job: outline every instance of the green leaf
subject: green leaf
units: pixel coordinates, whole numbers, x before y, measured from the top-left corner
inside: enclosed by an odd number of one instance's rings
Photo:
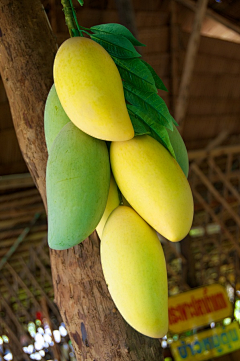
[[[153,122],[146,113],[142,112],[141,109],[138,108],[132,105],[128,104],[127,106],[130,118],[133,125],[134,131],[136,136],[141,135],[148,134],[159,142],[169,151],[172,156],[176,159],[175,153],[172,146],[168,133],[165,127],[156,122]]]
[[[79,3],[82,7],[84,4],[84,0],[78,0]]]
[[[143,121],[134,114],[134,113],[128,108],[132,106],[131,105],[127,105],[129,114],[134,130],[135,136],[142,135],[151,135],[152,131],[150,127]]]
[[[179,125],[173,117],[172,116],[172,121],[175,126],[178,127]]]
[[[106,49],[108,53],[112,56],[119,58],[127,59],[132,58],[137,58],[142,56],[136,51],[136,50],[130,41],[126,38],[120,35],[116,35],[104,33],[100,34],[93,34],[91,35],[91,39],[97,42]]]
[[[158,94],[150,92],[143,91],[136,88],[131,84],[126,81],[123,83],[125,98],[128,102],[135,106],[139,108],[146,113],[148,113],[152,120],[152,122],[158,122],[159,124],[164,126],[173,131],[172,117],[165,102],[163,100]]]
[[[146,66],[142,63],[140,59],[120,59],[113,57],[112,57],[114,61],[118,68],[120,74],[123,81],[127,81],[132,84],[137,88],[147,91],[151,91],[152,92],[157,93],[157,89],[153,78],[152,75]]]
[[[90,30],[95,33],[107,33],[116,35],[120,35],[126,38],[135,46],[145,46],[145,45],[138,41],[128,29],[124,26],[120,24],[114,23],[109,23],[107,24],[102,24],[91,27]]]
[[[158,89],[166,91],[168,91],[160,77],[159,77],[155,71],[148,63],[141,59],[142,62],[147,66],[153,77],[155,81],[155,84],[157,88]]]

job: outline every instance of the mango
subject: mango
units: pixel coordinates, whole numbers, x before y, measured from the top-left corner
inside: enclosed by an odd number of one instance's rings
[[[147,135],[143,135],[124,142],[112,142],[110,150],[110,158],[113,175],[120,190],[129,203],[142,218],[151,226],[164,237],[173,242],[182,240],[188,233],[192,224],[193,214],[193,199],[191,190],[187,179],[177,162],[163,146],[154,139]]]
[[[176,159],[186,177],[188,177],[189,169],[189,163],[187,150],[184,142],[176,126],[173,123],[173,132],[169,129],[167,129],[170,140],[176,156]]]
[[[60,102],[57,94],[56,91],[55,85],[53,84],[50,90],[46,101],[44,113],[44,124],[45,138],[48,152],[49,152],[54,140],[64,125],[66,125],[70,120],[64,110]]]
[[[53,71],[56,90],[63,108],[72,122],[84,132],[94,137],[110,141],[120,141],[131,139],[134,135],[134,131],[126,106],[121,77],[115,64],[108,52],[100,45],[94,41],[90,39],[82,37],[75,37],[67,40],[62,44],[58,50],[55,58]]]
[[[101,260],[104,276],[111,296],[116,306],[123,317],[134,329],[143,334],[153,338],[158,338],[162,337],[167,333],[168,327],[168,294],[166,264],[161,244],[155,231],[132,209],[126,206],[119,206],[112,212],[107,221],[103,231],[100,250]]]
[[[93,232],[98,224],[103,214],[107,201],[110,179],[110,171],[109,156],[106,144],[104,141],[91,137],[74,126],[73,122],[68,122],[62,129],[57,136],[52,145],[47,164],[46,179],[48,214],[48,239],[49,247],[56,250],[63,250],[74,246],[81,242]]]
[[[110,184],[107,202],[106,207],[104,211],[103,215],[99,223],[96,228],[96,230],[100,239],[101,239],[102,235],[103,229],[109,216],[114,209],[120,205],[120,199],[118,189],[115,180],[111,173],[110,180]]]

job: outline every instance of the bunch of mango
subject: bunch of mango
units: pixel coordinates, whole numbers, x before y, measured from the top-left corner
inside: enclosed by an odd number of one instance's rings
[[[58,250],[64,250],[79,244],[96,229],[101,240],[101,260],[104,276],[110,293],[118,309],[127,322],[138,331],[150,337],[160,338],[166,334],[168,327],[168,298],[166,265],[162,247],[156,232],[173,242],[183,239],[188,233],[192,223],[193,213],[193,200],[187,178],[188,170],[188,160],[185,146],[176,127],[169,134],[176,156],[177,162],[159,142],[148,135],[134,136],[134,131],[125,102],[122,81],[118,70],[110,55],[101,45],[90,39],[76,36],[65,41],[58,50],[54,63],[54,82],[47,99],[44,118],[46,142],[49,155],[46,177],[48,212],[48,241],[51,248]]]

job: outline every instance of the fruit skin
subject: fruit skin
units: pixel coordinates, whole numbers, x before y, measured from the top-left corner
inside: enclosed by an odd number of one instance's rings
[[[141,333],[150,337],[157,338],[162,337],[167,333],[168,327],[168,299],[167,276],[165,260],[161,244],[155,231],[131,208],[124,206],[120,206],[111,213],[104,228],[101,243],[101,260],[104,276],[110,293],[119,311],[127,322],[134,328]]]
[[[65,111],[73,123],[83,131],[92,136],[101,139],[112,141],[126,140],[130,139],[134,136],[134,132],[131,121],[129,117],[125,102],[122,81],[116,65],[108,53],[102,46],[90,39],[81,37],[76,37],[66,40],[60,47],[56,55],[54,63],[54,80],[57,92],[62,105]]]
[[[141,217],[151,226],[164,237],[173,242],[182,240],[188,233],[192,224],[193,214],[193,200],[191,190],[188,181],[180,167],[176,161],[162,145],[154,139],[147,135],[139,136],[125,142],[112,142],[110,150],[110,158],[112,170],[117,184],[125,198]]]
[[[117,186],[113,176],[111,173],[110,180],[110,184],[107,202],[106,207],[104,211],[103,215],[97,227],[96,226],[96,230],[100,239],[101,239],[102,235],[103,229],[109,216],[114,209],[120,205],[120,200]]]
[[[55,84],[53,84],[50,90],[46,101],[44,113],[44,127],[46,143],[48,152],[49,152],[54,140],[64,125],[66,125],[70,120],[64,110],[60,102],[56,91]]]
[[[176,156],[176,159],[186,177],[188,177],[189,169],[189,163],[187,150],[184,142],[176,126],[173,123],[173,131],[170,130],[166,128],[168,132],[169,137]]]
[[[48,239],[49,247],[58,250],[66,249],[74,246],[82,241],[93,232],[100,220],[104,211],[106,204],[108,195],[110,178],[110,170],[108,150],[105,142],[91,137],[80,130],[72,124],[72,122],[68,122],[62,129],[57,136],[52,146],[47,165],[46,180],[48,212]]]

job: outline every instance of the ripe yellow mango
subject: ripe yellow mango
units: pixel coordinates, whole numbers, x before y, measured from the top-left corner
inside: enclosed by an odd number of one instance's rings
[[[102,216],[106,206],[109,188],[110,176],[110,171],[109,156],[106,144],[104,141],[91,137],[79,129],[70,121],[62,129],[57,136],[52,145],[47,164],[46,179],[48,214],[48,239],[49,247],[53,249],[60,250],[66,249],[74,246],[81,242],[93,232],[98,224]]]
[[[129,203],[145,221],[164,237],[171,241],[181,241],[188,233],[192,224],[193,214],[193,202],[192,193],[188,181],[178,163],[162,145],[154,139],[147,135],[139,136],[125,142],[112,142],[110,150],[110,158],[112,170],[117,184],[120,190]]]
[[[167,129],[168,134],[173,148],[176,156],[176,159],[178,163],[183,171],[186,177],[188,177],[189,169],[189,163],[187,150],[184,142],[176,126],[173,123],[173,132],[169,129]]]
[[[123,318],[135,329],[139,332],[150,337],[157,338],[163,337],[167,333],[168,327],[168,299],[167,276],[165,260],[161,244],[156,233],[132,208],[124,206],[119,206],[112,212],[107,221],[103,231],[100,250],[102,267],[105,279],[112,298]]]
[[[117,67],[109,54],[102,46],[90,39],[81,37],[75,37],[67,40],[60,46],[55,58],[53,71],[54,75],[54,81],[60,101],[65,111],[73,123],[83,131],[88,134],[94,137],[110,141],[128,140],[134,136],[134,130],[126,107],[122,82]]]
[[[120,201],[118,189],[115,180],[111,173],[110,180],[110,184],[107,202],[106,207],[104,211],[103,215],[97,227],[96,226],[96,230],[100,239],[101,239],[103,230],[104,227],[108,218],[112,211],[120,205]]]
[[[55,85],[53,84],[50,90],[46,101],[44,113],[44,124],[45,138],[48,151],[49,152],[54,140],[64,125],[66,125],[70,120],[62,107],[57,94],[56,92]]]

